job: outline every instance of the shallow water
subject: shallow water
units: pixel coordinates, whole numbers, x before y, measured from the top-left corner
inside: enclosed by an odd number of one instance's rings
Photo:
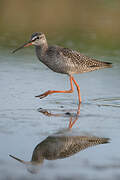
[[[10,158],[9,155],[10,154],[26,161],[30,161],[34,148],[47,137],[55,134],[62,130],[61,135],[65,133],[69,125],[69,121],[71,117],[75,120],[78,106],[77,92],[76,88],[73,94],[54,94],[42,99],[35,98],[35,96],[49,89],[69,89],[69,78],[65,75],[54,73],[39,62],[34,55],[34,50],[29,48],[21,51],[13,55],[10,53],[10,49],[1,49],[0,56],[0,118],[0,179],[46,179],[88,179],[120,179],[120,152],[119,154],[120,125],[120,55],[119,51],[107,52],[102,49],[89,51],[85,50],[85,54],[91,56],[93,55],[99,59],[112,62],[114,67],[110,69],[105,69],[89,73],[80,74],[74,76],[76,80],[80,85],[81,90],[82,102],[80,109],[80,113],[76,122],[68,135],[73,136],[75,133],[78,136],[95,136],[99,137],[110,138],[109,143],[105,144],[101,144],[81,151],[67,158],[54,160],[45,160],[37,174],[33,174],[29,173],[24,165]],[[101,54],[105,56],[100,56]]]

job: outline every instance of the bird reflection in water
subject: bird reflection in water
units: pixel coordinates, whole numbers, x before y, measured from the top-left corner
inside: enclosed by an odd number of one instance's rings
[[[80,114],[80,108],[81,104],[78,104],[78,106],[77,113],[74,114],[70,112],[73,110],[66,111],[67,110],[63,110],[67,112],[63,113],[64,114],[59,113],[55,113],[57,114],[53,113],[52,113],[45,109],[39,108],[38,111],[46,116],[47,116],[51,117],[49,116],[57,117],[62,117],[66,116],[70,117],[69,120],[69,128],[70,130],[78,119]]]
[[[76,116],[73,122],[70,116],[69,128],[56,132],[56,133],[49,136],[44,140],[37,145],[34,150],[32,156],[31,161],[25,161],[18,158],[14,156],[10,155],[10,157],[11,157],[24,164],[25,164],[29,172],[34,173],[38,173],[40,169],[40,165],[45,161],[43,160],[53,160],[66,158],[71,156],[77,153],[82,150],[86,149],[89,147],[94,146],[100,144],[104,144],[109,142],[109,138],[98,137],[87,133],[79,134],[78,133],[76,134],[72,131],[72,127],[73,125],[76,121],[80,112],[78,107],[77,115]]]

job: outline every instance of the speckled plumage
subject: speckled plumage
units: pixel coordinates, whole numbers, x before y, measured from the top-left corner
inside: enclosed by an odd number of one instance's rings
[[[52,70],[58,73],[61,73],[71,75],[77,73],[81,73],[88,72],[103,68],[111,67],[111,63],[99,61],[93,58],[91,58],[80,53],[76,51],[66,48],[65,48],[58,46],[47,46],[47,48],[43,49],[40,47],[36,46],[36,51],[37,57],[38,57],[40,61],[46,65]]]
[[[76,153],[80,151],[89,147],[94,146],[99,144],[103,144],[108,142],[108,138],[101,138],[93,136],[90,137],[86,136],[49,136],[49,137],[44,140],[44,141],[37,145],[33,153],[32,160],[33,161],[38,161],[40,156],[38,155],[40,154],[42,155],[44,159],[52,160],[56,159],[60,159],[65,158],[71,156]]]

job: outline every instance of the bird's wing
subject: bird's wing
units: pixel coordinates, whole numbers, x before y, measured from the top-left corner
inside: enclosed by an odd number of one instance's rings
[[[78,65],[85,67],[93,68],[97,67],[95,68],[100,67],[107,67],[111,65],[111,63],[105,62],[104,62],[97,60],[94,58],[89,57],[82,54],[76,51],[72,50],[68,48],[59,48],[59,53],[60,51],[61,57],[62,55],[64,59],[70,59],[71,63],[72,63],[76,66],[80,66]]]
[[[70,156],[76,153],[89,147],[94,146],[100,144],[107,143],[108,141],[108,139],[106,138],[90,137],[84,137],[80,136],[82,137],[73,137],[66,139],[66,145],[63,150],[62,152],[61,150],[60,157],[61,158],[62,158]]]
[[[61,137],[62,142],[61,147],[59,147],[58,159],[59,158],[63,158],[68,157],[80,151],[89,147],[94,146],[100,144],[108,143],[108,140],[110,139],[106,138],[101,138],[93,136],[94,137],[80,136],[74,136],[76,137],[72,136],[74,137]]]

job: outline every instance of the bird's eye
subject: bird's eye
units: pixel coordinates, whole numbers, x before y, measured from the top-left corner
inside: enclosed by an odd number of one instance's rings
[[[38,39],[39,39],[39,37],[35,38]]]

